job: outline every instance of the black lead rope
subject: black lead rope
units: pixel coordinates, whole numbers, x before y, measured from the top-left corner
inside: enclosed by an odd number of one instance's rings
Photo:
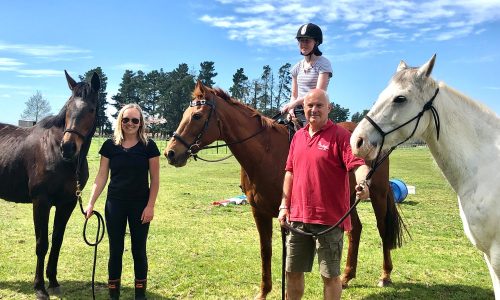
[[[104,219],[100,213],[96,211],[93,211],[93,215],[97,217],[98,224],[97,225],[97,229],[96,233],[95,242],[90,242],[87,236],[86,230],[87,228],[87,224],[90,219],[85,219],[83,230],[83,238],[86,244],[90,246],[94,247],[93,268],[92,271],[92,284],[91,282],[92,290],[92,295],[94,300],[95,300],[95,275],[97,256],[97,249],[98,245],[102,240],[104,236],[105,230],[105,226]],[[79,203],[80,209],[83,215],[86,216],[86,212],[83,208],[80,186],[79,182],[77,180],[77,189],[76,194]],[[102,227],[102,232],[101,230]]]

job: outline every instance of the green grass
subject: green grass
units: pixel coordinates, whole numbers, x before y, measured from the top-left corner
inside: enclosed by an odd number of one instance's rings
[[[148,241],[149,266],[148,299],[252,299],[258,290],[261,274],[258,235],[254,225],[249,205],[222,207],[214,207],[211,202],[241,194],[239,183],[239,166],[234,158],[218,163],[190,162],[183,168],[170,167],[163,156],[161,162],[161,184],[156,210]],[[360,250],[357,277],[343,294],[343,299],[493,299],[492,285],[482,256],[465,237],[459,216],[456,196],[444,179],[426,148],[397,149],[391,156],[391,177],[401,179],[409,185],[416,185],[416,195],[409,195],[400,208],[412,237],[401,249],[393,251],[393,286],[379,289],[376,285],[381,271],[382,254],[373,212],[369,203],[361,203],[358,207],[364,226]],[[0,202],[0,299],[33,299],[32,284],[36,259],[31,205]],[[69,222],[59,260],[58,277],[62,287],[64,299],[91,299],[90,285],[93,249],[82,241],[83,216],[76,208]],[[275,220],[272,269],[274,287],[268,299],[281,299],[281,242],[278,224]],[[108,241],[107,236],[99,247],[96,280],[97,299],[106,299]],[[124,300],[133,298],[133,270],[129,237],[127,236],[122,282]],[[315,265],[313,272],[306,276],[306,290],[304,299],[321,299],[322,285]],[[99,158],[97,152],[103,140],[95,139],[89,157],[92,182],[97,171]],[[206,158],[224,157],[225,152],[217,154],[213,151],[201,155]],[[95,206],[98,211],[103,212],[105,192]],[[83,191],[84,205],[88,201],[90,183]],[[166,142],[158,142],[162,151]],[[92,225],[89,232],[96,228]]]

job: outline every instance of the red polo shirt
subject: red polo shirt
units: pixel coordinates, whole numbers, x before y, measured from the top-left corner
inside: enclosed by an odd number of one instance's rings
[[[292,140],[285,170],[293,172],[293,180],[289,216],[291,221],[316,224],[333,225],[346,213],[350,206],[349,199],[350,194],[349,179],[349,171],[365,163],[362,159],[355,157],[352,153],[350,145],[350,132],[328,120],[327,124],[310,138],[309,131],[309,124],[297,132]],[[340,227],[347,231],[351,230],[350,216],[344,220]]]

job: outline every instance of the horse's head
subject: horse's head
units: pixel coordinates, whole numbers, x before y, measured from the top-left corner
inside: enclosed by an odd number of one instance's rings
[[[435,54],[429,61],[419,68],[408,67],[405,62],[401,61],[389,84],[381,93],[378,99],[365,118],[357,126],[351,137],[351,146],[354,154],[368,160],[375,160],[380,152],[388,151],[411,137],[422,137],[427,128],[436,122],[437,130],[439,122],[435,109],[432,105],[438,91],[438,84],[430,77],[436,58]]]
[[[94,72],[92,77],[90,83],[82,82],[78,83],[65,71],[66,78],[70,89],[73,93],[65,105],[65,119],[64,132],[60,147],[63,158],[69,160],[76,158],[79,154],[82,146],[88,139],[91,139],[95,129],[95,125],[97,115],[98,95],[100,84],[99,76]]]
[[[176,131],[173,135],[167,148],[165,149],[164,154],[170,164],[179,167],[184,166],[190,156],[196,154],[200,149],[216,140],[221,135],[217,126],[216,105],[216,100],[218,96],[210,89],[206,87],[199,81],[198,81],[192,94],[193,98],[188,108],[184,111],[182,119]]]

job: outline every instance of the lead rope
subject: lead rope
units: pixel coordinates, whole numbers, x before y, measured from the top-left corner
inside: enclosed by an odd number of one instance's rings
[[[104,236],[105,230],[105,225],[104,220],[102,216],[99,212],[93,210],[93,214],[97,217],[98,222],[95,241],[94,243],[90,242],[87,238],[86,230],[89,219],[85,219],[83,231],[83,238],[86,244],[90,246],[94,247],[93,268],[92,271],[92,284],[91,282],[92,290],[92,295],[94,300],[95,300],[95,273],[97,257],[97,246],[102,240]],[[85,210],[83,208],[82,200],[81,196],[82,192],[80,186],[79,180],[77,180],[77,184],[76,195],[79,203],[80,209],[83,215],[86,216]],[[100,231],[102,226],[102,232]]]

